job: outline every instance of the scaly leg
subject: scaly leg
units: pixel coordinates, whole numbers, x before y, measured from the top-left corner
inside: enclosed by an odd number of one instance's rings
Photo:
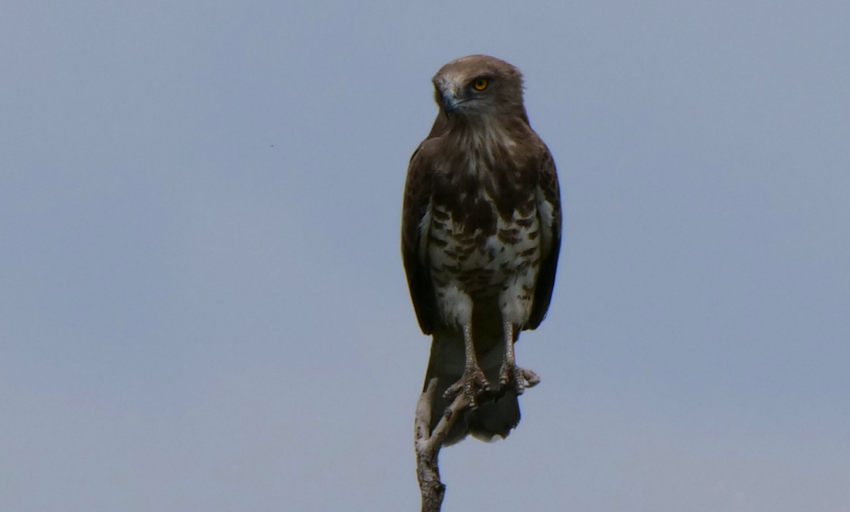
[[[504,389],[507,386],[511,385],[517,395],[521,395],[525,388],[532,387],[540,382],[540,378],[532,371],[518,367],[515,362],[514,341],[514,324],[507,320],[503,322],[503,327],[505,346],[505,350],[503,362],[500,372],[500,387]]]
[[[491,387],[478,363],[475,351],[472,334],[472,328],[471,323],[463,326],[463,331],[465,351],[465,369],[461,379],[449,387],[443,395],[449,402],[453,402],[456,397],[462,392],[467,395],[472,408],[476,408],[478,404],[477,400],[481,395],[491,392]]]

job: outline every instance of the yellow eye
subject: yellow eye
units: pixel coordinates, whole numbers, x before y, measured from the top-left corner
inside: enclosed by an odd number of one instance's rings
[[[488,80],[485,78],[477,78],[473,83],[473,88],[478,91],[482,91],[486,89],[488,85]]]

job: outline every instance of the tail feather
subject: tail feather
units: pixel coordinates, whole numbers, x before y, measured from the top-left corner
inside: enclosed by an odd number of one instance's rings
[[[502,396],[481,403],[477,409],[464,412],[456,421],[446,438],[445,445],[449,445],[459,442],[469,435],[481,440],[492,441],[497,435],[504,439],[520,421],[520,411],[517,394],[512,390],[507,390]],[[432,410],[430,429],[434,429],[443,416],[450,404],[443,396],[447,388],[459,380],[462,376],[464,369],[464,342],[459,332],[436,332],[433,337],[430,359],[425,381],[425,388],[432,378],[437,378],[436,394]],[[503,344],[496,338],[487,343],[480,343],[476,339],[476,352],[480,366],[491,385],[498,386],[499,375],[503,354]]]

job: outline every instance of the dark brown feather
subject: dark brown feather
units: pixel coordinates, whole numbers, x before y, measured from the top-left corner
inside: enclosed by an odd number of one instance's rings
[[[433,332],[437,316],[437,304],[430,270],[420,256],[424,249],[420,246],[421,242],[420,224],[428,209],[431,201],[431,183],[432,173],[427,162],[423,161],[422,151],[429,139],[425,140],[413,154],[410,160],[404,194],[402,213],[402,254],[411,298],[421,330],[424,334],[429,335]]]
[[[554,161],[548,149],[544,145],[545,151],[545,157],[539,168],[539,180],[538,185],[542,191],[545,199],[554,206],[552,214],[553,218],[551,233],[551,247],[547,254],[543,254],[535,290],[534,299],[531,313],[527,327],[532,330],[537,328],[545,317],[549,307],[554,287],[561,241],[562,217],[559,185]]]

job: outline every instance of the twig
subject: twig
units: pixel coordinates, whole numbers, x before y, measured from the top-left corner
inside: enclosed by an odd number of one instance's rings
[[[444,498],[446,486],[440,481],[438,459],[439,452],[450,430],[460,413],[467,409],[470,405],[465,393],[460,393],[444,414],[432,433],[430,430],[432,406],[435,398],[437,379],[433,378],[429,382],[427,387],[418,400],[415,415],[415,446],[417,465],[417,473],[421,494],[421,512],[439,512]]]

